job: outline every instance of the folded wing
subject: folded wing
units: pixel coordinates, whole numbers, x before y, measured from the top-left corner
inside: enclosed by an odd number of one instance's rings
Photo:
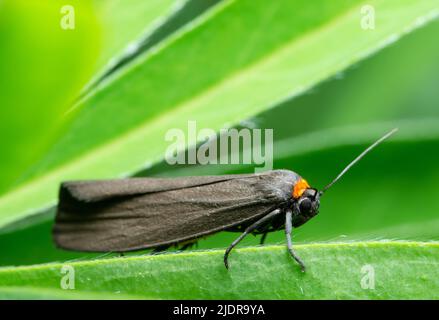
[[[278,207],[281,203],[288,200],[293,186],[298,177],[294,172],[283,170],[277,170],[260,174],[219,176],[189,177],[167,179],[141,178],[120,180],[69,182],[62,185],[60,191],[60,200],[53,233],[56,244],[62,248],[81,251],[130,251],[177,243],[197,238],[238,225],[244,222],[264,215]]]

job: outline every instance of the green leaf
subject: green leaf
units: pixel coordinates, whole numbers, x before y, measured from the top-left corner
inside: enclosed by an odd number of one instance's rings
[[[139,297],[126,295],[114,294],[91,293],[85,292],[80,292],[73,290],[60,290],[41,288],[35,287],[0,287],[0,300],[75,300],[73,299],[82,300],[128,300],[139,299]]]
[[[129,44],[134,44],[138,42],[147,35],[152,33],[159,24],[166,20],[166,17],[172,13],[178,7],[182,6],[183,1],[167,0],[152,0],[148,1],[136,0],[125,1],[121,0],[114,0],[110,1],[104,0],[93,0],[97,16],[103,26],[103,48],[99,60],[98,66],[102,68],[112,59],[116,59],[123,54]]]
[[[183,0],[152,0],[148,1],[136,0],[127,1],[117,0],[108,1],[106,0],[94,0],[93,4],[95,8],[97,18],[102,26],[102,47],[96,67],[96,71],[93,82],[89,84],[89,86],[112,69],[124,56],[133,54],[134,52],[138,51],[143,41],[156,31],[179,7],[183,6]]]
[[[14,0],[7,0],[0,3],[0,118],[2,122],[0,129],[2,156],[0,162],[0,194],[9,189],[20,181],[22,173],[41,157],[51,141],[59,134],[59,130],[64,120],[62,116],[90,76],[97,54],[99,43],[99,28],[89,4],[83,1],[74,0],[69,2],[68,11],[61,11],[65,4],[59,1],[47,0],[36,1]],[[66,26],[74,28],[66,29]]]
[[[40,209],[55,204],[59,181],[68,179],[121,177],[129,175],[162,159],[166,146],[162,141],[167,128],[180,128],[185,130],[187,119],[197,120],[200,127],[220,128],[227,124],[233,124],[258,113],[289,97],[300,94],[310,87],[390,43],[395,39],[437,16],[438,1],[368,1],[379,13],[376,20],[380,27],[371,32],[361,30],[359,18],[362,1],[325,2],[291,1],[262,2],[244,1],[225,1],[164,42],[155,52],[145,54],[108,81],[78,106],[80,113],[68,132],[42,163],[40,176],[0,199],[0,226],[4,226],[28,216]],[[320,15],[315,15],[315,8],[319,8]]]
[[[432,299],[436,297],[439,280],[439,270],[437,266],[439,251],[439,243],[403,242],[376,242],[332,243],[297,245],[295,250],[307,264],[307,273],[302,273],[297,265],[288,254],[285,246],[253,247],[235,250],[230,256],[230,271],[226,270],[223,264],[223,250],[219,250],[137,257],[129,257],[65,263],[74,268],[76,290],[80,291],[110,294],[116,292],[125,295],[133,295],[148,298],[179,299]],[[60,286],[61,278],[66,275],[59,272],[63,264],[48,264],[27,267],[7,268],[0,268],[0,286],[33,286],[61,291]]]

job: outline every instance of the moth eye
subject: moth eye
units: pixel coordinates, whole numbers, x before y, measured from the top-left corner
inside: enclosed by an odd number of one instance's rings
[[[308,198],[303,198],[299,203],[299,208],[301,213],[307,213],[311,210],[312,204],[311,200]]]

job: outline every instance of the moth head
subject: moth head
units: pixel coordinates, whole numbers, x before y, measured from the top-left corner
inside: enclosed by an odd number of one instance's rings
[[[293,189],[293,198],[295,202],[294,208],[295,212],[295,217],[293,220],[293,226],[297,227],[303,224],[313,217],[317,215],[319,210],[320,202],[320,194],[315,188],[311,188],[308,183],[304,179],[300,179],[295,185]]]

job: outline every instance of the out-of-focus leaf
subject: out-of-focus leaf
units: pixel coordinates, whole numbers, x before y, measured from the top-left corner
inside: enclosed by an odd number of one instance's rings
[[[63,121],[62,116],[70,106],[73,100],[88,79],[96,59],[99,42],[98,25],[88,2],[73,0],[67,5],[61,1],[45,0],[6,0],[0,2],[0,116],[2,122],[0,130],[2,156],[0,162],[0,194],[18,182],[23,171],[39,158],[58,130]]]
[[[153,32],[175,10],[183,5],[184,0],[151,0],[147,1],[139,0],[92,0],[93,4],[96,10],[97,17],[101,23],[103,28],[102,37],[103,46],[98,63],[98,69],[104,68],[109,62],[118,60],[131,45],[133,46],[132,50],[135,50],[136,46],[141,40]]]
[[[155,0],[151,1],[135,0],[114,0],[110,1],[102,0],[95,0],[96,13],[103,26],[103,46],[94,79],[83,94],[84,95],[111,74],[115,72],[138,56],[154,46],[212,6],[221,0]]]

